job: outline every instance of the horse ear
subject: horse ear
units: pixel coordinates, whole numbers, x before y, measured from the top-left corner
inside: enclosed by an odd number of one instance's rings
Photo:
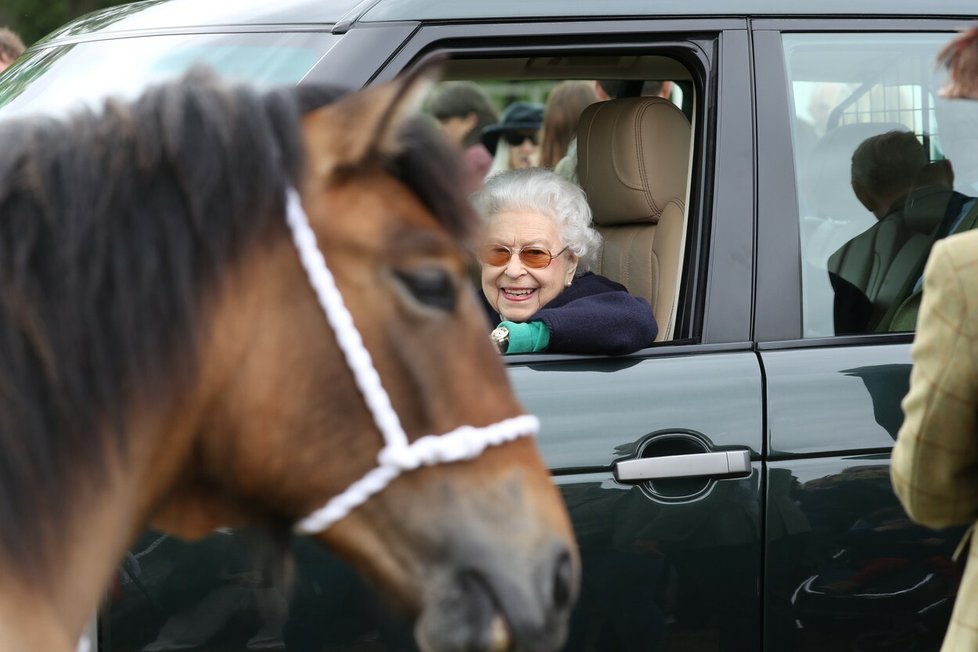
[[[317,178],[328,178],[340,170],[360,167],[370,164],[377,164],[399,153],[402,148],[399,136],[402,124],[420,110],[422,102],[439,76],[440,65],[438,61],[424,64],[391,82],[370,87],[351,94],[332,104],[308,113],[303,119],[309,167]]]

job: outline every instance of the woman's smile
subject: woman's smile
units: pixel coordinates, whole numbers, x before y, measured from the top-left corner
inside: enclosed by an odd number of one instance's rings
[[[536,292],[537,288],[517,287],[504,287],[500,289],[504,298],[511,301],[518,302],[528,300]]]

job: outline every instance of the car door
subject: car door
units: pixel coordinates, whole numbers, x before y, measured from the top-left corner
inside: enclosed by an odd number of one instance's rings
[[[755,21],[753,34],[758,95],[758,173],[759,193],[757,339],[766,381],[767,427],[764,643],[767,649],[823,649],[841,645],[859,649],[939,649],[961,568],[950,559],[961,529],[935,532],[909,522],[888,481],[890,451],[903,419],[900,403],[909,385],[911,330],[890,319],[860,329],[851,327],[853,306],[839,300],[846,293],[840,280],[854,268],[869,272],[864,278],[849,277],[885,316],[905,309],[937,231],[914,226],[925,219],[941,220],[950,204],[944,199],[932,214],[915,215],[915,199],[924,195],[950,197],[952,189],[913,182],[887,215],[871,213],[855,195],[862,158],[855,150],[891,141],[894,131],[912,134],[930,162],[949,160],[959,172],[954,186],[967,194],[967,158],[956,153],[968,137],[948,115],[958,110],[936,96],[943,79],[935,68],[936,54],[949,37],[947,23],[936,21],[866,21],[859,34],[847,33],[841,21]],[[842,255],[869,237],[877,238],[862,259],[841,264]],[[880,235],[897,217],[911,227],[890,242]],[[887,285],[902,288],[896,298],[873,293]]]
[[[760,618],[762,399],[761,371],[750,341],[752,199],[741,190],[752,187],[748,53],[744,20],[646,20],[629,21],[423,26],[377,79],[390,78],[424,54],[436,52],[452,60],[514,56],[570,61],[583,55],[672,55],[695,71],[697,108],[689,238],[676,340],[623,357],[531,355],[507,357],[510,378],[527,410],[542,418],[539,446],[567,503],[581,548],[584,578],[567,650],[758,649]]]

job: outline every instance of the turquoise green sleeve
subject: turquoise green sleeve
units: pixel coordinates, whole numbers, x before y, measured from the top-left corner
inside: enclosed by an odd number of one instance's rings
[[[535,321],[523,323],[504,321],[500,325],[506,327],[509,331],[509,345],[506,353],[510,354],[536,352],[544,350],[550,342],[550,331],[542,321]]]

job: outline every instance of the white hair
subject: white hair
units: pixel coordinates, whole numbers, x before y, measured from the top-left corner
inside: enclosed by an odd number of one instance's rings
[[[515,211],[539,213],[551,219],[557,228],[563,243],[575,254],[579,261],[577,272],[578,276],[588,270],[597,255],[601,242],[601,236],[592,226],[592,213],[585,194],[581,188],[548,169],[539,167],[501,172],[487,180],[484,188],[472,197],[475,205],[486,221],[499,213]]]

